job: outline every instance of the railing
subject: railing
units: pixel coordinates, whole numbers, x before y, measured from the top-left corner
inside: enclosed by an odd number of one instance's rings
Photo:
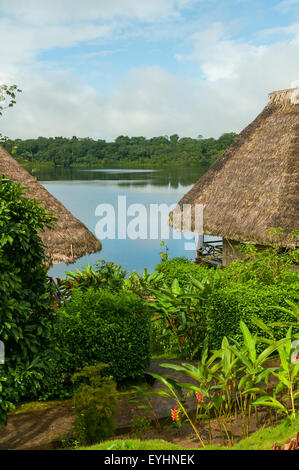
[[[222,240],[210,240],[206,242],[203,242],[202,248],[197,251],[196,263],[199,264],[203,263],[208,264],[213,266],[222,265],[223,251],[223,245]]]

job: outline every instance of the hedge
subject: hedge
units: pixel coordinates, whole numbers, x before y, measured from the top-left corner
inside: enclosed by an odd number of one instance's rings
[[[257,317],[266,323],[270,323],[276,321],[293,321],[295,318],[274,307],[279,306],[289,308],[286,299],[294,301],[298,300],[298,287],[295,283],[291,285],[284,283],[265,286],[254,284],[248,284],[237,283],[234,285],[228,285],[220,289],[216,289],[210,296],[207,307],[207,327],[208,343],[211,350],[220,348],[223,336],[232,337],[238,341],[242,339],[242,335],[238,325],[242,319],[250,328],[252,332],[262,332],[251,322],[251,318]],[[283,338],[286,330],[282,328],[275,328],[274,333],[277,339]]]
[[[150,358],[150,320],[143,301],[136,295],[129,293],[112,293],[105,290],[95,290],[91,288],[86,291],[74,290],[71,301],[67,303],[62,311],[56,332],[57,342],[63,352],[64,359],[60,365],[64,371],[72,372],[86,365],[96,362],[102,362],[108,364],[107,374],[113,376],[118,382],[127,379],[138,379],[142,377],[145,369],[149,366]]]
[[[173,280],[176,279],[178,280],[181,287],[185,287],[186,285],[190,284],[190,275],[194,278],[198,280],[202,280],[208,276],[213,276],[214,270],[206,266],[196,264],[192,262],[186,258],[180,257],[182,258],[175,258],[162,262],[156,266],[156,271],[160,272],[164,274],[164,280],[166,283],[171,285]]]

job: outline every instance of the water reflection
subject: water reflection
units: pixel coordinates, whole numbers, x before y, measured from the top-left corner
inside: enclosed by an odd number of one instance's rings
[[[173,188],[177,188],[180,186],[188,186],[192,184],[204,174],[206,170],[205,168],[183,168],[151,169],[88,169],[66,168],[40,169],[35,171],[34,174],[39,181],[109,181],[116,181],[118,185],[124,186],[137,185],[142,185],[148,183],[154,186],[164,186],[169,185]]]
[[[170,206],[177,203],[199,178],[204,172],[203,168],[187,168],[155,169],[151,170],[135,169],[104,169],[99,170],[65,169],[61,168],[37,171],[35,175],[48,191],[58,199],[80,220],[94,233],[99,217],[95,216],[97,206],[103,203],[112,205],[117,215],[118,196],[126,196],[127,206],[137,203],[143,204],[148,212],[151,204],[166,204]],[[67,266],[62,263],[51,268],[50,273],[53,277],[62,276],[66,270],[82,269],[87,263],[93,266],[100,258],[122,265],[124,269],[130,271],[134,270],[142,272],[145,267],[152,271],[160,260],[159,256],[161,237],[157,239],[138,240],[126,239],[102,239],[103,248],[101,252],[83,257],[71,265]],[[165,242],[169,249],[169,257],[182,256],[194,259],[196,251],[186,251],[184,235],[181,239],[174,239],[172,229],[170,229],[170,237]],[[128,222],[133,218],[128,217]]]

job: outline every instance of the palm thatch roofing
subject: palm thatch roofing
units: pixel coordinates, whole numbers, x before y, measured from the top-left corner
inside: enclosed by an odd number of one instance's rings
[[[203,233],[218,236],[244,243],[248,242],[264,245],[277,244],[277,235],[268,233],[268,229],[282,227],[283,233],[279,243],[286,247],[294,247],[296,242],[291,232],[298,229],[299,201],[298,165],[299,153],[299,88],[271,92],[269,103],[253,122],[241,132],[232,144],[179,202],[177,212],[181,211],[184,204],[191,204],[193,216],[191,230],[194,231],[194,204],[203,204]],[[181,228],[170,213],[170,223],[177,231]]]
[[[0,146],[0,174],[4,174],[8,178],[13,181],[21,184],[27,197],[41,201],[40,205],[49,211],[53,212],[58,219],[53,230],[45,229],[45,232],[40,235],[45,246],[50,265],[62,262],[71,263],[86,254],[94,253],[101,250],[101,243],[87,228],[84,224],[72,215],[70,211],[52,195],[32,176],[23,168],[19,165],[16,161],[4,148]]]

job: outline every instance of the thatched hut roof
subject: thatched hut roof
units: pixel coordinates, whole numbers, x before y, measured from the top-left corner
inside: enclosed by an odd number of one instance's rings
[[[217,160],[207,172],[179,202],[179,209],[185,204],[203,204],[203,233],[223,237],[242,242],[250,242],[263,245],[272,244],[277,241],[277,236],[268,234],[268,229],[280,227],[285,230],[280,242],[283,246],[290,247],[296,244],[290,232],[298,228],[299,196],[298,169],[299,149],[299,88],[272,92],[269,103],[253,122],[241,132],[232,144]],[[173,212],[170,216],[170,225],[173,221]],[[194,219],[191,226],[194,232]],[[174,226],[178,231],[181,227]]]
[[[49,211],[53,212],[58,219],[55,226],[54,230],[47,229],[41,234],[41,238],[46,247],[47,255],[49,259],[49,264],[57,264],[61,262],[70,263],[87,254],[96,252],[101,250],[101,242],[89,231],[85,225],[72,215],[70,211],[52,195],[32,176],[23,168],[19,165],[16,161],[4,148],[0,146],[0,172],[13,181],[20,183],[25,190],[25,194],[31,198],[35,198],[39,201],[44,201],[40,205]]]

